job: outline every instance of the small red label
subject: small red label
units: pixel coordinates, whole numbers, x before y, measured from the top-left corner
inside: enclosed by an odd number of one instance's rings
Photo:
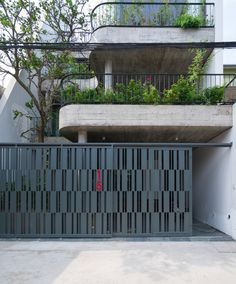
[[[102,191],[103,189],[101,178],[101,170],[99,169],[98,168],[97,175],[96,190],[97,191]]]

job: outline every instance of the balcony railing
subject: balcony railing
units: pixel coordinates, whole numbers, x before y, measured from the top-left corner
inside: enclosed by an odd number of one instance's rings
[[[97,5],[93,10],[91,14],[91,25],[93,30],[108,26],[113,27],[179,27],[178,19],[181,15],[185,14],[201,18],[200,27],[214,27],[214,18],[215,8],[214,3],[166,3],[144,3],[141,1],[136,3],[130,2],[107,2]]]
[[[236,91],[236,74],[209,74],[199,75],[198,78],[190,82],[189,75],[171,74],[90,74],[72,74],[64,77],[61,83],[61,92],[56,102],[57,104],[62,106],[68,104],[150,104],[209,104],[219,103],[225,101],[223,95],[226,88],[233,87]],[[219,97],[212,101],[203,101],[204,96],[214,96],[219,96],[222,91],[222,99]],[[166,101],[168,95],[174,96],[180,94],[180,101]],[[187,95],[193,101],[185,101]],[[186,97],[181,99],[182,95]],[[193,98],[190,96],[196,96]]]

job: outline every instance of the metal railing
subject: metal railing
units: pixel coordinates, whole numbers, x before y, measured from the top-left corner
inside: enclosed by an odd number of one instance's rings
[[[141,103],[150,104],[154,104],[159,102],[154,100],[156,99],[161,98],[166,90],[168,90],[181,78],[187,78],[187,74],[108,74],[73,74],[63,77],[61,84],[61,92],[55,103],[62,106],[63,105],[74,103],[95,104],[103,103],[114,104],[143,104]],[[200,94],[205,88],[220,87],[236,87],[236,79],[235,74],[201,74],[195,82],[196,88],[195,92]]]
[[[89,74],[72,74],[64,77],[61,83],[61,92],[56,98],[54,102],[54,109],[45,129],[45,136],[52,137],[60,136],[59,129],[59,111],[62,106],[69,104],[99,104],[103,103],[110,104],[161,104],[162,100],[157,100],[163,97],[165,90],[170,89],[173,84],[176,83],[182,75],[185,79],[188,75],[172,74]],[[236,74],[207,74],[205,75],[201,75],[196,85],[196,92],[200,94],[203,89],[223,86],[225,89],[224,103],[232,103],[236,101]],[[36,129],[39,122],[39,117],[33,117],[31,121],[31,127],[32,131],[30,132],[29,141],[33,142],[37,141],[37,133]]]
[[[96,6],[91,13],[91,26],[93,31],[103,27],[111,26],[120,27],[179,27],[178,20],[181,15],[186,14],[198,17],[201,19],[201,27],[214,27],[215,9],[214,3],[205,3],[207,4],[199,3],[166,3],[168,4],[157,2],[158,3],[148,2],[144,3],[141,1],[139,2],[108,2],[102,3]]]
[[[227,75],[230,76],[228,77],[225,75],[227,79],[226,80],[226,84],[225,86],[226,88],[231,87],[236,87],[236,74]]]

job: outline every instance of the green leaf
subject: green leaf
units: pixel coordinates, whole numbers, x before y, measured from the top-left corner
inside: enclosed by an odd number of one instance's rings
[[[25,105],[27,108],[32,109],[33,109],[34,105],[33,100],[31,100],[27,102],[26,101]]]

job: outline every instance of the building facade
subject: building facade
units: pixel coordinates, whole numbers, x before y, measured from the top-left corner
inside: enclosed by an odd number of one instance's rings
[[[98,3],[92,11],[91,20],[92,33],[91,42],[95,47],[86,56],[92,71],[85,74],[70,74],[62,80],[62,94],[64,103],[59,112],[59,130],[61,135],[69,141],[79,143],[60,146],[54,146],[56,152],[49,155],[39,146],[40,151],[51,160],[58,159],[51,169],[48,188],[72,188],[71,193],[66,196],[48,198],[64,200],[68,206],[62,211],[54,211],[63,215],[49,215],[51,230],[44,229],[42,235],[63,235],[68,229],[68,235],[85,236],[128,236],[191,235],[193,219],[208,224],[236,239],[236,184],[234,169],[236,164],[235,139],[236,115],[234,103],[236,94],[236,84],[235,73],[236,59],[234,50],[228,50],[207,48],[202,55],[202,59],[205,63],[205,74],[199,74],[194,83],[194,94],[209,99],[207,94],[213,89],[224,90],[224,98],[209,105],[211,101],[188,101],[186,90],[182,89],[179,96],[183,101],[168,101],[170,95],[176,95],[173,86],[179,83],[188,84],[189,68],[197,54],[188,48],[179,48],[185,44],[207,42],[235,41],[235,36],[230,32],[234,18],[231,14],[235,5],[234,1],[222,1],[216,0],[205,3],[196,1],[164,1],[160,3],[144,1],[140,4],[136,1],[104,2]],[[24,93],[18,85],[12,82],[5,92],[0,102],[0,122],[6,134],[0,137],[0,142],[20,143],[21,121],[12,121],[12,110],[15,105],[24,108]],[[79,215],[70,208],[77,197],[83,203]],[[32,160],[27,164],[38,170],[42,166],[41,162],[37,165]],[[62,228],[58,229],[56,220],[62,221]],[[66,161],[64,167],[59,161],[63,156]],[[74,233],[75,224],[82,224],[78,230]],[[17,100],[15,94],[21,92]],[[39,154],[35,153],[36,162]],[[5,224],[8,217],[3,217]],[[30,148],[31,156],[34,151]],[[78,191],[73,198],[74,191]],[[62,207],[66,205],[61,201]]]

